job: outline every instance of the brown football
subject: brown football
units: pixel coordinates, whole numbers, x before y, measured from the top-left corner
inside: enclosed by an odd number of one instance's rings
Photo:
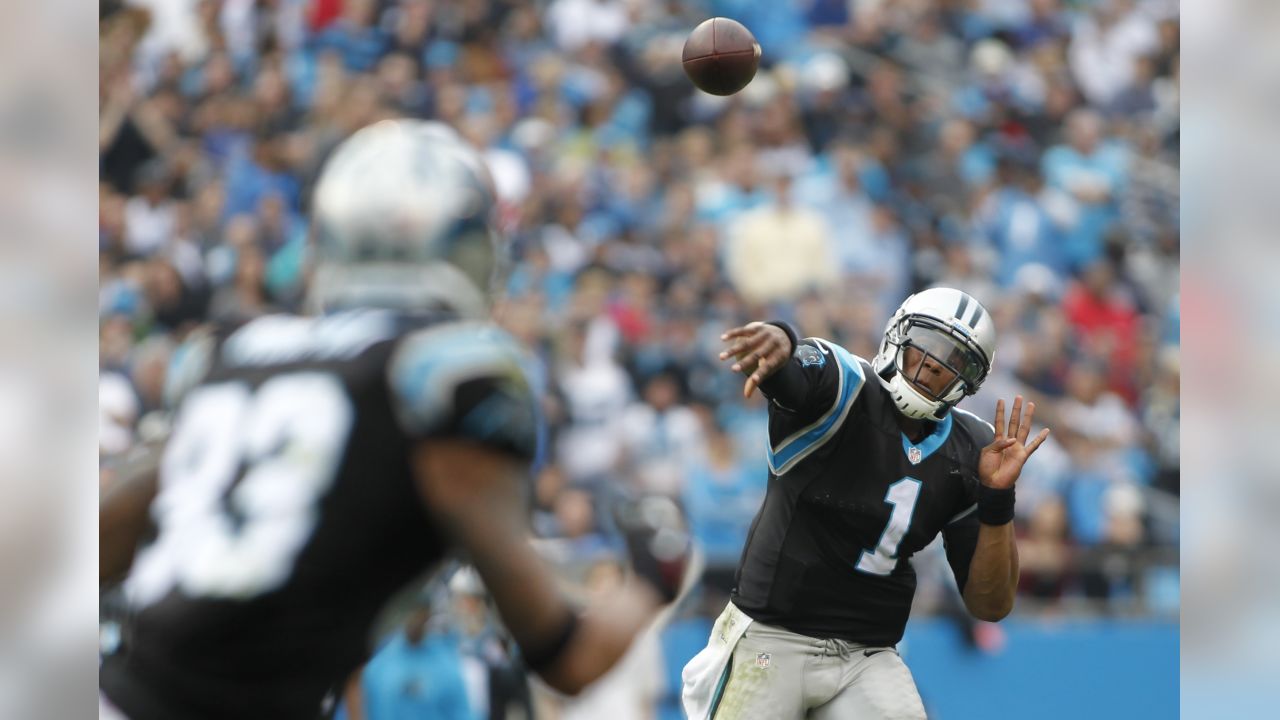
[[[753,78],[757,70],[761,53],[761,48],[750,31],[739,22],[725,17],[713,17],[699,24],[690,34],[683,47],[682,62],[686,73],[695,86],[707,93],[722,96],[733,94],[745,87]]]

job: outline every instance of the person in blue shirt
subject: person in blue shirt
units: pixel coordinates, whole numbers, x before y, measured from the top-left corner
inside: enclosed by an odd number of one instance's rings
[[[1076,110],[1067,118],[1067,144],[1054,147],[1047,151],[1042,158],[1042,171],[1049,186],[1069,194],[1077,205],[1076,217],[1066,235],[1064,248],[1074,269],[1083,268],[1102,255],[1104,233],[1118,218],[1118,196],[1127,183],[1128,151],[1122,144],[1103,141],[1104,121],[1098,113],[1090,110]]]
[[[427,630],[431,615],[430,606],[425,603],[412,611],[402,629],[383,645],[363,669],[357,690],[348,694],[344,717],[348,720],[416,720],[422,718],[445,720],[474,720],[475,716],[469,703],[461,670],[462,660],[456,636],[451,633]]]
[[[765,477],[754,464],[737,455],[730,435],[713,422],[707,436],[707,457],[691,467],[683,497],[693,531],[705,549],[710,564],[735,567],[742,550],[752,520],[765,494]]]
[[[1000,159],[997,168],[998,185],[980,207],[975,228],[980,240],[990,245],[999,257],[995,280],[1004,288],[1012,287],[1020,269],[1030,264],[1044,265],[1061,278],[1069,270],[1068,257],[1063,248],[1061,233],[1044,206],[1041,196],[1043,181],[1031,157],[1010,153]]]

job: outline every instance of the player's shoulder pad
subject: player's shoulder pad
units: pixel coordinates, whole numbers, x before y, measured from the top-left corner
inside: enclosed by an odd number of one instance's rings
[[[388,378],[396,412],[405,431],[414,437],[441,436],[464,437],[532,456],[536,444],[536,413],[529,372],[530,358],[510,335],[493,325],[469,322],[440,325],[418,331],[406,337],[395,350],[388,367]]]
[[[828,362],[833,362],[835,367],[841,371],[842,375],[854,380],[855,384],[850,388],[855,396],[864,384],[870,366],[868,362],[838,344],[822,338],[808,337],[799,343],[793,355],[800,363],[802,367],[810,367],[825,368]]]
[[[995,434],[994,428],[991,423],[981,418],[977,415],[961,408],[956,407],[951,410],[954,423],[960,427],[962,432],[970,438],[978,451],[988,445],[994,440]]]
[[[818,380],[822,405],[814,410],[822,412],[810,424],[798,429],[776,444],[770,444],[767,455],[769,467],[777,476],[783,474],[821,447],[836,435],[860,394],[869,370],[864,361],[837,344],[821,338],[809,337],[799,342],[793,356],[806,372],[818,372],[822,376]]]
[[[171,409],[176,408],[186,393],[202,382],[212,365],[219,339],[217,333],[211,328],[203,327],[193,331],[170,355],[162,395],[164,405]]]

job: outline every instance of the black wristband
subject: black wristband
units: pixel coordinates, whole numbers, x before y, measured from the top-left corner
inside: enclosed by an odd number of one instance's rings
[[[1013,520],[1014,516],[1015,492],[1014,488],[998,489],[979,484],[977,507],[978,520],[983,524],[995,526],[1005,525]]]
[[[521,647],[524,663],[527,668],[535,672],[539,672],[546,669],[558,659],[576,632],[580,621],[577,613],[570,610],[554,635],[550,636],[547,640],[530,647]]]
[[[796,330],[791,324],[784,321],[772,321],[765,323],[777,327],[783,330],[787,335],[791,343],[790,353],[794,353],[799,343],[799,336]]]

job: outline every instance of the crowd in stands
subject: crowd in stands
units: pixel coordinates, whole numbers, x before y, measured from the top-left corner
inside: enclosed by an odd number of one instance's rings
[[[1053,434],[1024,473],[1017,492],[1025,612],[1058,611],[1079,600],[1098,610],[1176,611],[1176,598],[1147,578],[1148,557],[1176,546],[1179,475],[1179,25],[1176,2],[1161,0],[386,0],[134,0],[102,3],[100,58],[100,358],[103,465],[148,431],[148,416],[161,409],[166,359],[194,326],[300,309],[308,272],[308,192],[327,153],[350,132],[379,119],[406,116],[446,121],[486,155],[501,199],[500,220],[514,259],[494,315],[538,360],[548,438],[534,482],[534,528],[567,559],[589,566],[614,552],[608,505],[620,492],[661,492],[680,498],[709,556],[708,586],[723,594],[766,483],[764,400],[741,398],[741,380],[716,359],[723,330],[753,319],[783,319],[866,358],[874,357],[888,316],[909,293],[938,284],[962,288],[991,308],[1001,332],[993,376],[961,407],[990,418],[996,398],[1031,397]],[[753,84],[729,99],[701,94],[685,78],[678,58],[687,31],[713,14],[736,18],[753,31],[764,50]]]

